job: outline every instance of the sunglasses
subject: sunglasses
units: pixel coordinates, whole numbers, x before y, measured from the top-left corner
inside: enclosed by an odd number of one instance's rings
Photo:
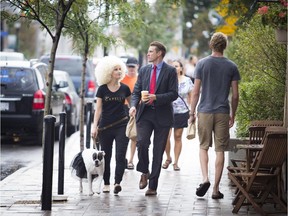
[[[129,65],[128,68],[135,68],[137,66],[131,65]]]

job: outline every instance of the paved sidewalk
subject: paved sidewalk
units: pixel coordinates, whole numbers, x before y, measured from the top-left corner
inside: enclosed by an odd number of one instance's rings
[[[214,150],[210,149],[210,166],[209,164],[211,186],[206,195],[202,198],[198,198],[195,194],[196,189],[201,181],[201,173],[198,154],[199,147],[197,138],[192,141],[188,141],[183,134],[183,146],[179,164],[181,171],[174,171],[171,164],[167,170],[162,169],[159,181],[158,194],[156,197],[146,197],[145,194],[146,189],[140,190],[138,186],[140,175],[136,170],[125,170],[124,178],[121,184],[122,190],[118,195],[114,195],[112,185],[110,194],[104,194],[88,196],[87,183],[83,184],[83,194],[79,194],[79,182],[71,177],[69,167],[71,160],[79,151],[79,131],[66,140],[65,155],[65,172],[64,195],[68,196],[68,201],[53,201],[51,211],[42,211],[41,208],[40,198],[42,189],[42,171],[43,167],[42,163],[33,166],[28,168],[22,168],[0,182],[1,202],[1,215],[5,216],[24,215],[29,215],[78,216],[106,215],[117,216],[171,216],[202,215],[221,216],[233,215],[231,202],[234,196],[234,188],[230,186],[230,182],[227,176],[226,164],[224,171],[220,189],[224,195],[224,199],[218,200],[214,200],[211,198],[214,179],[214,163],[215,155]],[[53,195],[57,195],[58,177],[58,149],[54,149],[53,191]],[[237,215],[258,215],[252,207],[242,207]],[[112,163],[112,171],[111,181],[113,183],[115,163]],[[134,165],[137,161],[137,154],[134,163]],[[226,162],[229,160],[226,154]],[[279,215],[287,215],[285,214],[276,214]]]

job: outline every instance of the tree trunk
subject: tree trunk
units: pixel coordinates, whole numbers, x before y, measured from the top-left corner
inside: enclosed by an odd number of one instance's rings
[[[81,88],[80,95],[81,101],[80,118],[80,151],[83,151],[84,149],[84,129],[85,121],[84,123],[85,107],[85,83],[86,71],[87,53],[85,52],[82,57],[83,59],[83,65],[81,79]],[[85,138],[88,139],[88,137]]]
[[[55,60],[56,53],[60,38],[61,33],[61,29],[57,31],[59,32],[57,33],[56,33],[55,37],[52,38],[53,42],[50,54],[49,67],[48,75],[47,80],[46,87],[47,85],[47,90],[45,100],[45,107],[44,116],[50,114],[51,106],[51,94],[53,82],[53,72],[54,68]]]

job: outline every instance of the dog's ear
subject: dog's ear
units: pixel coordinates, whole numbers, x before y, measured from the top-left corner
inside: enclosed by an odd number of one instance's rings
[[[101,152],[98,153],[98,158],[101,162],[105,154],[102,150]]]
[[[97,154],[95,153],[92,154],[92,159],[95,160],[97,159]]]

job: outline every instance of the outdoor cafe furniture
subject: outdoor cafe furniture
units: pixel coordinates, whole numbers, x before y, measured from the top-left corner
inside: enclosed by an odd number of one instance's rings
[[[281,196],[279,196],[279,190],[275,190],[275,186],[279,187],[279,180],[281,176],[281,172],[282,166],[287,157],[287,128],[281,127],[267,127],[265,133],[264,137],[260,145],[251,144],[251,147],[244,147],[250,150],[254,148],[259,152],[254,160],[255,161],[249,161],[249,155],[246,155],[247,163],[245,168],[239,168],[237,172],[233,169],[229,169],[228,175],[237,188],[237,193],[232,203],[234,206],[232,212],[236,214],[243,205],[252,205],[255,209],[258,212],[262,215],[266,215],[262,207],[266,203],[268,199],[272,198],[273,203],[279,205],[282,211],[287,212],[287,205],[281,200]]]

